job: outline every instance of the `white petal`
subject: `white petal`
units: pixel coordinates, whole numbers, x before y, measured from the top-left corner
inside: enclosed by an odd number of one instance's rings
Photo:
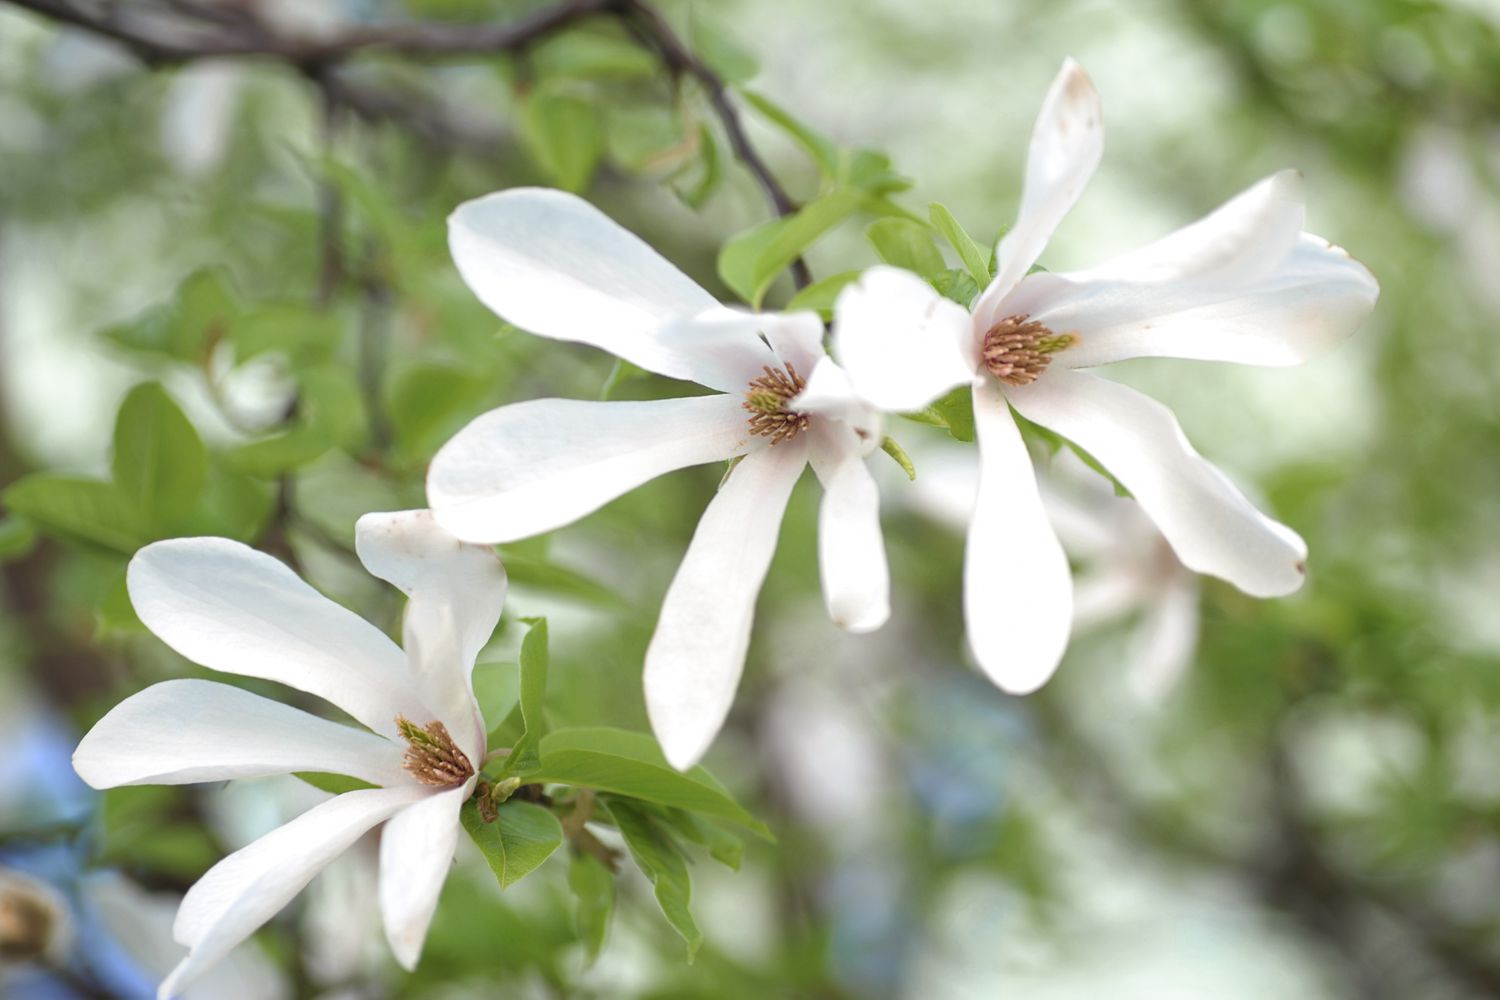
[[[714,356],[715,348],[740,349],[752,334],[737,328],[727,343],[696,341],[676,328],[705,311],[716,314],[722,309],[715,299],[653,249],[584,200],[560,191],[517,187],[462,204],[449,218],[449,242],[454,261],[467,284],[485,305],[512,324],[544,337],[593,345],[657,373],[719,387],[712,373],[720,367]]]
[[[1193,660],[1199,634],[1199,585],[1196,577],[1185,571],[1176,574],[1161,587],[1158,597],[1148,608],[1132,639],[1128,660],[1130,665],[1128,679],[1131,687],[1139,697],[1149,702],[1157,702],[1166,696],[1181,678]]]
[[[859,441],[860,454],[867,454],[880,444],[883,436],[883,419],[879,410],[855,394],[847,375],[831,358],[824,356],[812,370],[803,391],[788,402],[787,407],[795,411],[820,416],[844,425]]]
[[[1305,573],[1306,546],[1294,532],[1257,511],[1236,487],[1194,450],[1168,408],[1128,387],[1086,373],[1054,367],[1029,386],[1009,389],[1011,402],[1021,414],[1078,444],[1101,462],[1132,494],[1172,546],[1179,559],[1193,571],[1222,577],[1251,595],[1264,597],[1288,594],[1301,586]]]
[[[1106,562],[1075,579],[1073,590],[1073,624],[1076,630],[1087,629],[1121,617],[1144,603],[1150,594],[1149,585],[1138,567],[1127,564],[1113,564]]]
[[[534,400],[505,406],[478,417],[441,448],[430,467],[427,484],[428,500],[440,525],[465,541],[491,543],[518,540],[568,524],[624,493],[664,473],[689,466],[725,460],[745,450],[752,441],[741,396],[715,395],[650,401]]]
[[[501,615],[508,580],[498,557],[491,548],[463,543],[442,529],[428,510],[365,514],[356,525],[356,548],[361,561],[371,573],[395,585],[410,597],[404,615],[403,640],[411,667],[428,705],[435,711],[471,759],[483,755],[483,721],[472,693],[472,669],[478,654],[491,637]]]
[[[457,846],[460,808],[473,791],[473,778],[467,784],[440,792],[399,812],[382,829],[380,851],[379,901],[388,941],[399,963],[409,971],[416,966]]]
[[[782,362],[792,364],[803,377],[807,377],[827,355],[823,348],[824,325],[818,315],[812,312],[798,312],[786,314],[772,314],[763,316],[764,325],[762,331],[768,344]]]
[[[998,686],[1011,693],[1024,694],[1036,690],[1052,676],[1066,648],[1071,627],[1072,597],[1068,562],[1043,509],[1031,461],[998,383],[986,378],[974,388],[974,410],[981,460],[979,487],[966,545],[964,577],[964,608],[968,638],[978,663]]]
[[[395,717],[422,703],[410,681],[402,651],[382,631],[315,591],[275,558],[226,538],[183,538],[153,543],[138,551],[128,567],[127,585],[136,613],[151,631],[186,658],[212,669],[275,681],[324,698],[378,733],[396,737]]]
[[[190,948],[189,955],[160,986],[158,995],[163,1000],[176,994],[249,936],[293,899],[323,868],[370,829],[403,808],[433,794],[432,789],[410,786],[399,788],[363,790],[338,795],[218,862],[188,891],[173,927],[177,940]]]
[[[972,381],[977,364],[971,319],[965,309],[939,295],[927,283],[911,273],[888,267],[875,267],[842,290],[835,305],[834,341],[840,364],[847,373],[856,394],[887,411],[917,411],[955,386]]]
[[[824,489],[818,524],[819,557],[824,597],[831,620],[838,626],[856,634],[878,629],[889,618],[889,574],[879,515],[879,492],[857,444],[831,434],[817,433],[809,449],[810,462]]]
[[[1295,365],[1348,336],[1371,313],[1379,287],[1366,268],[1323,239],[1300,232],[1304,215],[1298,174],[1287,170],[1257,184],[1204,219],[1146,247],[1087,271],[1029,275],[1006,303],[1007,310],[1025,314],[1057,331],[1077,334],[1080,342],[1057,356],[1060,363],[1077,368],[1146,356],[1168,356],[1274,366]]]
[[[648,715],[667,758],[677,769],[688,769],[702,756],[726,718],[744,666],[756,600],[774,552],[785,507],[806,460],[806,445],[802,436],[753,451],[736,466],[703,515],[681,565],[664,598],[659,620],[645,658],[644,681]]]
[[[155,684],[117,704],[83,738],[73,756],[75,771],[94,788],[147,784],[179,784],[312,771],[346,775],[379,785],[406,784],[410,778],[402,768],[402,749],[391,740],[327,720],[229,685],[194,679],[178,679]]]
[[[987,329],[999,319],[998,307],[1041,255],[1057,226],[1078,199],[1102,157],[1104,136],[1102,110],[1098,94],[1088,76],[1077,63],[1068,58],[1049,88],[1031,137],[1020,205],[1015,225],[1004,235],[996,250],[996,275],[975,306],[978,329]]]

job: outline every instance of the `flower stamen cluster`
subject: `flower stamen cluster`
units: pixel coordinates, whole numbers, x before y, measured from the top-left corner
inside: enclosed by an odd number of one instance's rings
[[[462,784],[475,773],[472,763],[454,741],[443,722],[433,720],[421,728],[404,716],[397,716],[396,724],[402,736],[409,743],[403,759],[403,767],[423,784],[439,787],[450,787]]]
[[[743,406],[751,415],[748,422],[752,434],[770,438],[770,444],[774,445],[794,437],[809,426],[809,416],[787,409],[786,403],[804,390],[806,381],[789,361],[782,370],[763,366],[764,374],[750,381]]]
[[[1050,363],[1053,354],[1073,346],[1079,340],[1075,334],[1055,334],[1042,323],[1030,320],[1026,314],[1007,317],[996,324],[987,332],[982,345],[982,356],[985,367],[995,378],[1010,385],[1023,386],[1034,382]]]

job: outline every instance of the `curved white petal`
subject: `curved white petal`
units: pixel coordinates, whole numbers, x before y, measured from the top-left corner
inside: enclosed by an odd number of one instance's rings
[[[661,348],[692,358],[693,381],[708,387],[735,394],[744,392],[749,381],[763,373],[764,367],[778,365],[777,356],[767,341],[782,319],[781,314],[759,313],[722,306],[717,306],[702,313],[666,324],[654,338]]]
[[[1085,630],[1121,617],[1145,603],[1149,596],[1152,584],[1139,567],[1126,563],[1102,562],[1074,580],[1073,591],[1073,624],[1075,629]]]
[[[1191,665],[1198,641],[1200,588],[1197,578],[1184,571],[1163,582],[1157,597],[1148,607],[1130,642],[1128,682],[1138,696],[1149,702],[1159,701],[1167,695]]]
[[[747,449],[753,441],[740,395],[720,395],[645,401],[533,400],[502,407],[476,418],[441,448],[428,469],[427,496],[437,521],[447,530],[465,541],[491,543],[517,540],[567,525],[624,493],[664,473],[689,466],[724,460]]]
[[[702,756],[727,717],[742,671],[749,643],[756,600],[773,556],[785,507],[807,459],[804,435],[750,453],[736,466],[702,516],[683,561],[664,598],[659,620],[645,657],[644,683],[648,715],[668,761],[682,771],[690,767]]]
[[[997,312],[1000,304],[1037,261],[1058,225],[1079,197],[1102,157],[1104,135],[1101,102],[1091,80],[1077,63],[1068,58],[1048,90],[1031,137],[1020,205],[1015,225],[1002,238],[996,250],[996,275],[974,307],[978,330],[985,330],[1001,318]]]
[[[1043,685],[1052,675],[1066,650],[1072,619],[1072,595],[1068,561],[1043,509],[1031,460],[998,383],[988,378],[974,388],[974,410],[981,465],[978,490],[966,544],[964,576],[964,611],[969,642],[979,665],[998,686],[1011,693],[1028,694]]]
[[[214,865],[186,894],[174,925],[175,938],[191,951],[159,988],[160,1000],[174,996],[283,908],[322,869],[370,829],[403,808],[434,794],[432,789],[416,786],[348,792],[321,804]]]
[[[844,370],[829,357],[824,356],[812,370],[804,389],[787,403],[788,409],[825,418],[840,424],[855,436],[861,454],[867,454],[880,444],[883,436],[883,419],[879,410],[856,394]]]
[[[464,785],[442,791],[404,809],[389,820],[382,831],[380,849],[379,902],[388,941],[399,963],[407,970],[415,968],[457,846],[460,808],[473,791],[474,778]]]
[[[1031,317],[1057,331],[1075,333],[1079,342],[1056,356],[1059,363],[1076,369],[1139,357],[1172,357],[1276,367],[1297,365],[1349,337],[1370,314],[1378,297],[1379,286],[1369,271],[1339,248],[1306,234],[1273,272],[1245,285],[1187,283],[1160,285],[1123,281],[1071,282],[1066,276],[1034,274],[1045,288]]]
[[[178,679],[152,685],[115,706],[83,738],[73,756],[74,770],[93,788],[146,784],[179,784],[312,771],[346,775],[379,785],[409,784],[409,777],[402,767],[403,748],[389,739],[321,718],[229,685],[196,679]]]
[[[972,382],[977,364],[971,317],[964,308],[944,298],[913,273],[889,267],[875,267],[842,290],[836,302],[833,326],[836,355],[857,395],[887,411],[917,411],[955,386]]]
[[[284,564],[266,554],[224,538],[186,538],[156,542],[138,551],[127,569],[127,587],[136,612],[149,629],[184,657],[211,669],[279,682],[324,698],[378,733],[396,737],[395,717],[422,703],[409,677],[402,651],[382,631],[315,591]]]
[[[824,489],[818,524],[819,559],[824,597],[831,620],[840,627],[854,633],[869,632],[882,626],[890,615],[889,573],[879,514],[879,494],[859,444],[843,434],[844,428],[828,427],[815,434],[809,448],[809,460]]]
[[[803,312],[764,315],[762,331],[770,347],[782,362],[792,364],[805,379],[827,355],[823,347],[824,326],[820,318],[815,312]]]
[[[727,342],[701,343],[673,328],[706,311],[719,311],[719,302],[644,242],[582,199],[558,190],[516,187],[461,204],[449,218],[449,246],[461,276],[482,302],[508,322],[541,336],[596,346],[642,367],[670,377],[715,384],[711,373],[719,368],[714,347],[732,349],[750,333],[737,333]]]
[[[1306,546],[1294,532],[1257,511],[1235,486],[1195,451],[1167,407],[1128,387],[1089,374],[1055,367],[1031,385],[1008,390],[1012,403],[1025,417],[1066,437],[1093,455],[1131,492],[1144,512],[1154,521],[1183,564],[1195,571],[1222,577],[1249,594],[1262,597],[1285,595],[1299,588],[1305,577]]]
[[[484,754],[483,721],[472,693],[472,669],[479,652],[489,640],[500,618],[507,588],[506,572],[492,548],[464,543],[445,531],[428,510],[364,514],[356,524],[356,549],[363,564],[374,575],[395,585],[409,597],[403,621],[403,640],[411,667],[426,700],[473,761]]]

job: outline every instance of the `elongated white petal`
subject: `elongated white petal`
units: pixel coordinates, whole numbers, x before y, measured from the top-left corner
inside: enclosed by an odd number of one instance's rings
[[[1131,641],[1128,678],[1131,688],[1144,700],[1155,703],[1165,697],[1182,677],[1192,662],[1198,641],[1200,588],[1197,578],[1186,572],[1179,572],[1163,582],[1155,600],[1150,604]]]
[[[996,249],[996,275],[974,307],[979,330],[987,329],[1002,317],[997,312],[1000,304],[1038,259],[1059,224],[1080,196],[1102,157],[1104,135],[1101,102],[1091,80],[1077,63],[1068,58],[1048,90],[1031,137],[1020,205],[1015,225],[1004,236]]]
[[[1085,373],[1055,367],[1031,385],[1008,390],[1013,406],[1027,418],[1075,442],[1099,460],[1134,496],[1143,511],[1153,520],[1184,565],[1197,572],[1220,576],[1251,595],[1264,597],[1288,594],[1301,586],[1305,573],[1306,546],[1294,532],[1257,511],[1236,487],[1194,450],[1168,408],[1131,388]]]
[[[736,326],[727,338],[710,337],[706,342],[686,335],[680,326],[702,313],[716,314],[722,309],[714,298],[644,242],[584,200],[562,191],[517,187],[462,204],[449,219],[449,248],[464,280],[485,305],[512,324],[544,337],[593,345],[659,374],[722,388],[716,351],[752,350],[753,333]]]
[[[404,618],[403,638],[410,665],[427,702],[472,760],[483,754],[483,721],[472,693],[472,669],[478,654],[490,638],[500,618],[508,580],[498,557],[491,548],[463,543],[440,527],[429,510],[365,514],[356,525],[356,548],[361,561],[372,574],[390,582],[409,596]]]
[[[978,664],[999,687],[1013,694],[1027,694],[1043,685],[1053,674],[1065,651],[1071,627],[1072,595],[1068,562],[1043,508],[1030,458],[997,382],[987,379],[974,388],[974,410],[981,462],[978,492],[966,544],[964,579],[964,609],[968,638]]]
[[[888,267],[875,267],[843,289],[836,302],[833,328],[836,354],[857,395],[887,411],[917,411],[952,388],[972,381],[978,363],[971,318],[963,307],[938,295],[927,283],[912,273]]]
[[[1119,618],[1136,609],[1148,600],[1152,584],[1138,566],[1122,562],[1116,563],[1104,562],[1074,580],[1073,593],[1073,624],[1076,629],[1087,629]],[[1055,514],[1055,508],[1049,507],[1049,513]]]
[[[217,863],[188,892],[175,920],[174,936],[191,951],[159,988],[158,997],[163,1000],[174,996],[283,908],[323,868],[370,829],[403,808],[432,795],[434,790],[416,785],[399,788],[363,790],[345,793],[321,804]]]
[[[825,356],[817,362],[802,392],[786,403],[789,409],[838,422],[855,435],[861,454],[867,454],[880,444],[883,436],[883,417],[878,409],[855,393],[846,372],[830,358]]]
[[[380,849],[379,901],[387,939],[399,963],[408,970],[415,968],[457,845],[460,807],[473,791],[473,778],[467,784],[440,792],[404,809],[388,821],[382,831]]]
[[[127,586],[136,612],[149,629],[187,659],[216,670],[275,681],[324,698],[378,733],[396,737],[395,717],[421,704],[407,671],[403,652],[379,629],[315,591],[278,559],[224,538],[188,538],[156,542],[138,551],[128,567]]]
[[[1054,330],[1076,334],[1077,344],[1056,355],[1058,363],[1074,368],[1105,364],[1130,358],[1163,356],[1267,366],[1298,365],[1349,336],[1370,314],[1378,296],[1378,285],[1369,271],[1337,247],[1305,234],[1272,272],[1246,284],[1195,282],[1160,284],[1124,280],[1074,281],[1068,276],[1039,274],[1027,279],[1018,295],[1038,301],[1030,316]],[[1036,294],[1027,286],[1036,281]]]
[[[864,449],[841,427],[818,428],[809,447],[809,459],[824,489],[818,524],[819,558],[824,598],[831,619],[836,625],[856,634],[871,631],[883,625],[889,616],[889,573],[879,514],[878,488],[864,460]]]
[[[154,684],[117,705],[84,736],[72,758],[76,772],[95,789],[145,784],[179,784],[310,771],[343,774],[379,785],[409,784],[399,745],[381,736],[330,721],[229,685],[196,679],[178,679]]]
[[[792,364],[805,379],[827,355],[823,348],[824,325],[817,314],[812,312],[765,315],[763,333],[768,344],[782,362]]]
[[[806,463],[806,446],[802,436],[751,452],[736,466],[705,511],[683,561],[664,599],[658,624],[646,654],[644,672],[646,702],[652,726],[669,762],[679,769],[688,769],[701,758],[726,718],[744,666],[756,600],[774,552],[784,511],[792,489]]]
[[[428,500],[440,525],[469,542],[497,543],[528,537],[568,524],[633,488],[667,472],[694,465],[725,460],[745,450],[752,441],[741,396],[715,395],[665,400],[603,402],[546,398],[509,405],[480,416],[444,445],[432,462],[427,481]]]

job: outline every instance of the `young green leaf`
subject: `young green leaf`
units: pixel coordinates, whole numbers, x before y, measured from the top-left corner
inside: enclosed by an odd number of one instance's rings
[[[577,900],[575,915],[577,934],[584,944],[590,962],[596,960],[602,948],[615,902],[615,882],[612,873],[593,855],[580,851],[573,855],[569,868],[568,883]]]
[[[534,588],[547,593],[603,608],[619,609],[625,606],[623,599],[608,587],[577,571],[549,562],[514,553],[507,547],[501,547],[501,558],[511,582]]]
[[[660,808],[657,814],[676,831],[688,840],[706,848],[714,859],[737,872],[740,868],[744,852],[744,841],[738,836],[718,825],[692,813],[677,808]]]
[[[141,513],[112,483],[83,478],[45,473],[35,473],[22,478],[0,493],[0,499],[12,513],[23,516],[48,534],[101,545],[129,555],[151,538]]]
[[[770,840],[770,830],[742,807],[701,765],[685,773],[676,771],[666,761],[655,741],[645,734],[603,727],[559,729],[549,734],[540,742],[541,766],[533,773],[526,775],[528,781],[547,783],[553,782],[621,794],[739,824]]]
[[[150,382],[136,386],[126,397],[117,414],[114,435],[113,476],[122,496],[134,504],[154,534],[167,535],[197,506],[208,474],[208,455],[192,424],[160,384]]]
[[[922,411],[902,415],[913,421],[943,428],[958,441],[969,442],[974,441],[975,431],[971,386],[963,385],[955,388]]]
[[[785,307],[788,312],[800,310],[815,310],[826,321],[831,320],[836,301],[843,288],[860,277],[862,271],[854,270],[837,273],[815,282],[792,297]]]
[[[581,191],[588,185],[604,150],[604,129],[595,103],[571,94],[545,90],[531,94],[526,101],[521,119],[522,135],[536,161],[558,186],[569,191]]]
[[[476,797],[471,797],[463,806],[460,813],[460,823],[484,856],[503,890],[540,866],[562,843],[564,834],[560,822],[550,811],[534,803],[511,800],[498,805],[496,820],[487,823],[481,818]]]
[[[758,308],[777,275],[826,232],[860,208],[865,196],[856,191],[841,188],[807,204],[794,215],[766,222],[735,237],[725,244],[718,257],[718,271],[722,279],[747,302]]]
[[[946,265],[934,241],[929,227],[903,218],[883,218],[872,223],[866,230],[867,237],[884,263],[912,271],[926,278],[946,270]]]
[[[957,269],[946,269],[928,277],[929,282],[940,295],[966,308],[970,307],[979,292],[979,287],[965,270]]]
[[[545,732],[544,706],[549,665],[547,622],[545,618],[530,619],[531,628],[523,639],[519,656],[520,666],[520,683],[519,706],[523,723],[523,732],[506,761],[502,774],[524,773],[537,768],[539,760],[539,748]]]
[[[885,436],[881,443],[882,450],[898,464],[908,476],[908,479],[914,481],[916,477],[916,470],[912,460],[896,440],[890,436]]]
[[[746,89],[740,89],[741,96],[770,122],[784,132],[806,151],[817,166],[820,173],[827,180],[835,179],[839,169],[840,151],[837,145],[823,135],[800,121],[783,108],[759,93]]]
[[[306,783],[322,791],[332,794],[341,794],[351,791],[374,788],[378,786],[354,777],[326,772],[293,772],[294,776]]]
[[[977,243],[962,227],[950,211],[940,203],[934,202],[929,205],[929,214],[932,224],[954,249],[978,288],[986,287],[992,278],[990,264],[992,254]]]
[[[690,911],[691,883],[685,860],[680,849],[671,836],[654,818],[625,799],[609,797],[606,804],[635,862],[653,886],[658,903],[669,922],[687,943],[688,957],[691,962],[702,942],[702,935]]]
[[[33,550],[36,540],[36,531],[31,523],[17,518],[0,518],[0,563],[15,561],[26,557]]]

